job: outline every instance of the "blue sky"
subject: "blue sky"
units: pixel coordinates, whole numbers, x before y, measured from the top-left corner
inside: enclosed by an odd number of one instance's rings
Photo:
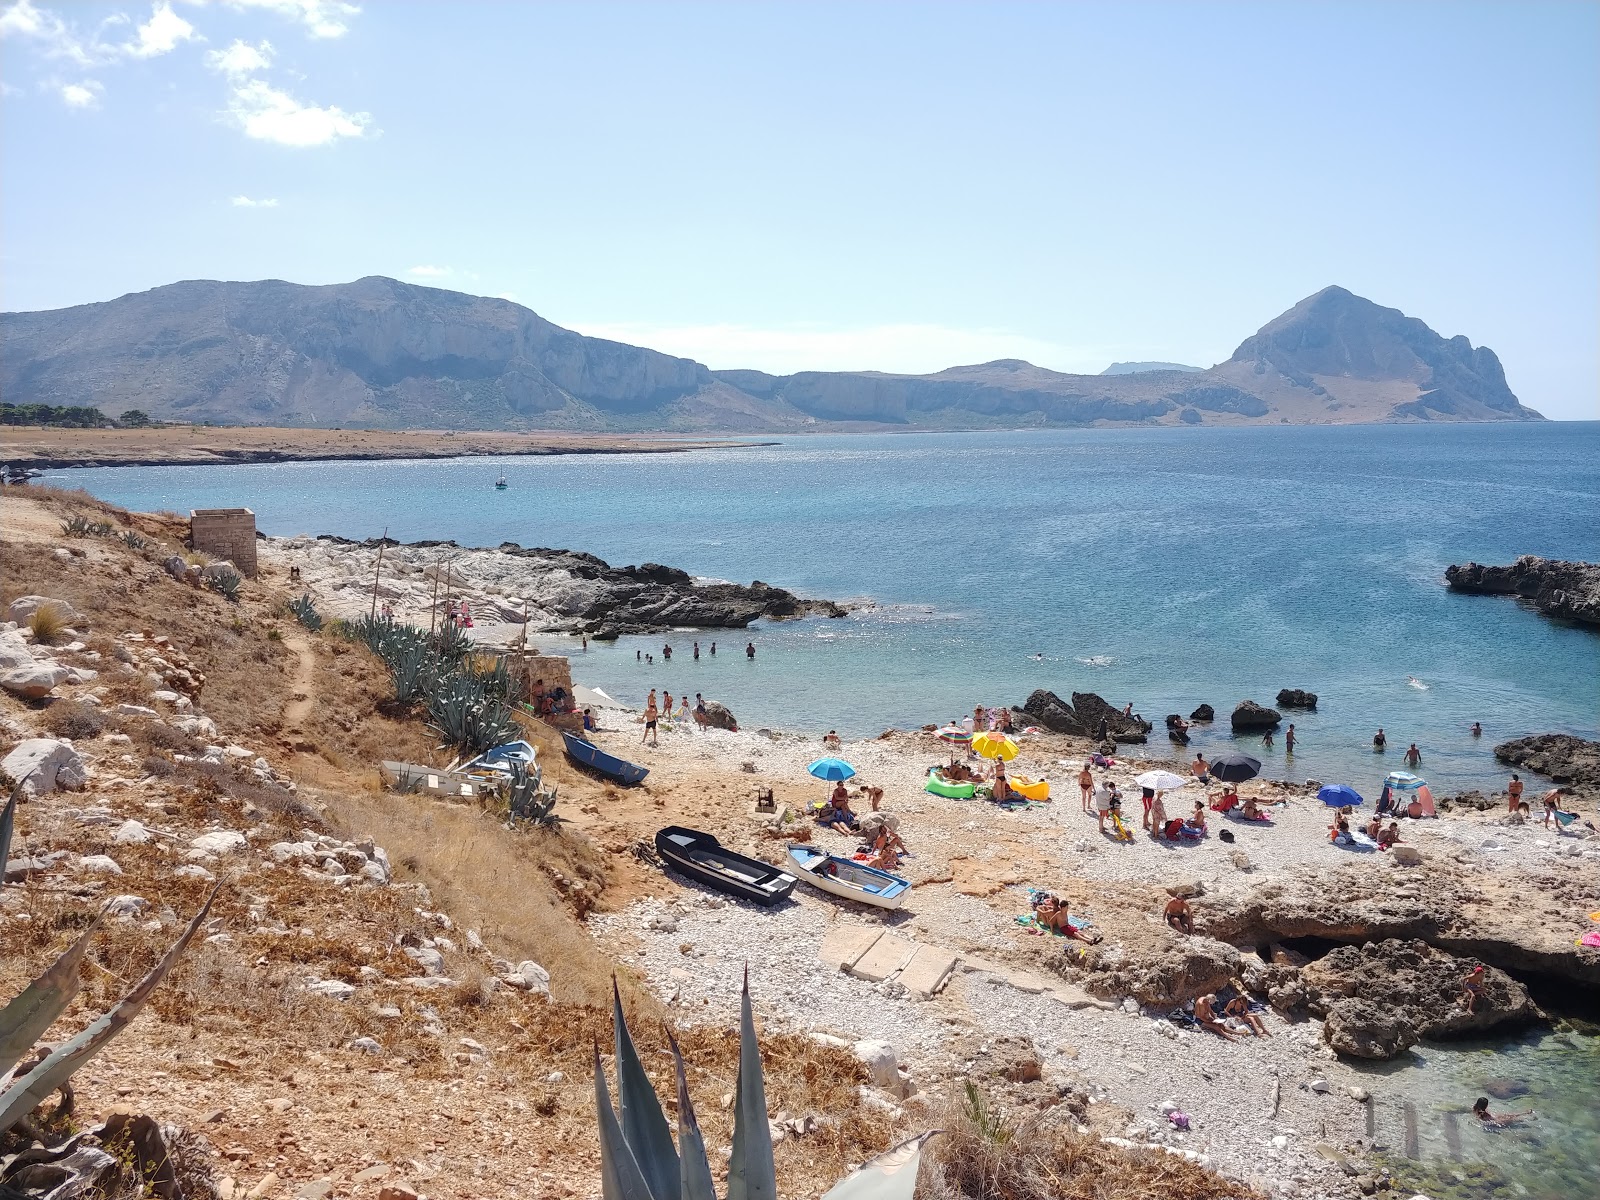
[[[603,5],[226,0],[100,5],[0,0],[3,136],[0,140],[0,300],[8,311],[91,302],[189,277],[337,283],[373,273],[517,300],[564,326],[692,356],[714,367],[917,370],[1015,356],[1061,370],[1098,371],[1112,360],[1158,358],[1208,365],[1299,298],[1333,282],[1497,350],[1522,401],[1554,416],[1600,418],[1600,80],[1600,4],[1447,4]]]

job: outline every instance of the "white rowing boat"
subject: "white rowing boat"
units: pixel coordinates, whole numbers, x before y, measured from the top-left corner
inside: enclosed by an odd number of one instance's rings
[[[787,856],[797,877],[830,894],[887,909],[898,908],[911,887],[909,881],[892,873],[857,862],[847,857],[831,854],[806,844],[792,843],[787,846]]]

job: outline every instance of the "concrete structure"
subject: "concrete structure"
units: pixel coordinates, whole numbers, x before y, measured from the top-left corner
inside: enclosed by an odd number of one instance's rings
[[[255,513],[247,508],[191,510],[191,546],[197,552],[228,560],[244,577],[253,578],[257,575],[257,558]]]

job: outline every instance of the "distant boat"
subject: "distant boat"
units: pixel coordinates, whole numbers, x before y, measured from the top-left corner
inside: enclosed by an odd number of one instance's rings
[[[507,479],[504,475],[501,475],[494,485],[497,490],[505,490],[509,487]]]
[[[684,874],[713,888],[768,906],[788,897],[798,883],[795,877],[769,864],[724,849],[714,835],[691,829],[673,826],[662,829],[655,835],[655,846],[660,857]]]
[[[575,760],[614,780],[630,786],[642,782],[648,774],[648,768],[642,767],[604,752],[592,743],[577,735],[563,731],[562,735],[567,754]]]
[[[886,871],[863,864],[846,857],[830,854],[806,844],[792,843],[787,846],[787,855],[797,875],[817,888],[830,894],[887,909],[898,908],[911,886],[909,881]]]

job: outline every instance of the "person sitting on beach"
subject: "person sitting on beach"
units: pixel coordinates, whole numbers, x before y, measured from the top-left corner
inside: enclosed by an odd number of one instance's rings
[[[1485,1124],[1497,1128],[1507,1126],[1536,1116],[1535,1110],[1513,1113],[1492,1113],[1489,1109],[1488,1097],[1480,1097],[1475,1100],[1472,1110],[1474,1117]]]
[[[1236,1027],[1241,1024],[1255,1036],[1264,1037],[1270,1036],[1261,1018],[1250,1010],[1249,1001],[1241,994],[1237,994],[1224,1005],[1224,1015],[1232,1020]]]
[[[598,729],[598,724],[591,708],[587,707],[583,709],[583,729],[586,731],[594,731]]]
[[[1385,850],[1402,840],[1397,821],[1391,820],[1388,826],[1379,833],[1376,838],[1380,848]]]
[[[1366,825],[1364,831],[1366,836],[1375,842],[1379,840],[1383,828],[1381,817],[1374,815],[1372,819]]]
[[[892,871],[898,868],[902,853],[906,852],[905,844],[896,831],[885,822],[880,826],[871,846],[868,864],[879,869]]]
[[[1165,907],[1163,917],[1167,925],[1176,931],[1189,935],[1194,934],[1194,926],[1192,910],[1184,896],[1171,898]]]
[[[1347,845],[1351,844],[1350,828],[1348,819],[1342,815],[1337,817],[1334,825],[1330,827],[1330,840],[1339,845]]]
[[[991,787],[992,799],[997,802],[1002,802],[1008,799],[1010,795],[1010,788],[1007,780],[1003,761],[997,758],[995,762],[993,781]]]
[[[1203,834],[1207,832],[1207,819],[1205,815],[1205,803],[1197,799],[1193,806],[1193,812],[1186,824],[1190,829],[1198,831]]]
[[[1457,1002],[1463,1006],[1468,1014],[1474,1013],[1477,1000],[1482,993],[1486,975],[1483,964],[1477,964],[1463,979],[1463,991],[1459,994]]]
[[[1203,786],[1209,784],[1211,779],[1209,768],[1204,759],[1203,753],[1197,752],[1195,759],[1191,767],[1191,771],[1197,781]]]
[[[1240,802],[1236,786],[1231,783],[1225,783],[1222,795],[1211,805],[1215,810],[1225,814],[1238,806]]]
[[[823,737],[822,742],[825,748],[836,750],[840,749],[841,743],[839,736],[835,730],[831,730]]]
[[[1035,906],[1034,913],[1036,922],[1041,928],[1064,937],[1095,944],[1101,940],[1102,934],[1082,930],[1071,921],[1068,901],[1053,895],[1044,895]]]
[[[1215,1009],[1216,997],[1214,993],[1199,997],[1194,1003],[1194,1016],[1201,1027],[1214,1033],[1229,1041],[1235,1040],[1233,1035],[1219,1017]]]
[[[1243,800],[1241,812],[1241,816],[1246,819],[1265,822],[1270,821],[1270,817],[1260,809],[1258,798],[1251,796]]]
[[[821,810],[817,818],[819,823],[825,827],[841,832],[849,832],[854,830],[858,823],[856,815],[849,805],[848,792],[841,781],[831,795],[829,804]]]

